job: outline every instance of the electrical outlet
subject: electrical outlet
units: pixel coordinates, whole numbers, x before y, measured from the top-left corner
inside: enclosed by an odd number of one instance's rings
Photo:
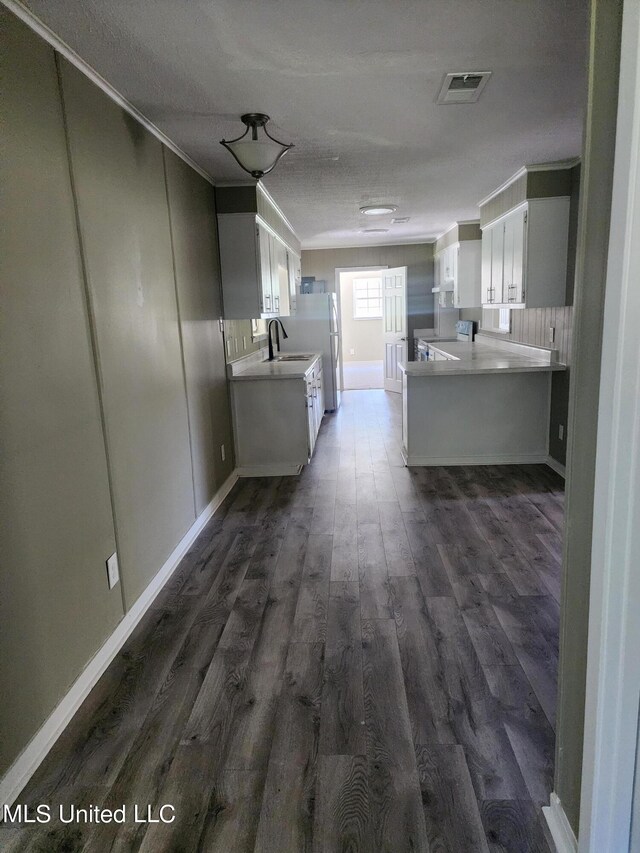
[[[108,585],[111,590],[119,581],[119,570],[117,552],[114,552],[106,561]]]
[[[354,348],[350,348],[350,355],[355,355],[355,350]]]
[[[564,440],[564,425],[560,424],[558,428],[558,434],[559,440]]]
[[[225,461],[226,457],[225,446],[223,443],[220,447],[221,457],[222,461]]]
[[[552,343],[555,341],[555,327],[551,326],[549,328],[549,342]]]

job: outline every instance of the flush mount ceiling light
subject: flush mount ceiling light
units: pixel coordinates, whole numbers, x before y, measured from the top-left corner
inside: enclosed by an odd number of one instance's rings
[[[393,213],[398,209],[396,205],[386,204],[380,204],[378,205],[368,205],[360,207],[360,212],[367,215],[374,216],[383,215]]]
[[[229,150],[242,169],[258,179],[269,173],[288,150],[295,146],[279,142],[268,133],[266,126],[270,119],[268,115],[257,113],[249,113],[241,116],[241,120],[247,127],[246,132],[236,139],[228,141],[221,140],[220,144]],[[259,138],[259,130],[263,132]]]

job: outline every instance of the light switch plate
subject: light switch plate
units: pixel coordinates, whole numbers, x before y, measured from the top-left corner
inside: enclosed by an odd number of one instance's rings
[[[106,561],[109,590],[112,589],[119,581],[119,570],[117,552],[114,552]]]

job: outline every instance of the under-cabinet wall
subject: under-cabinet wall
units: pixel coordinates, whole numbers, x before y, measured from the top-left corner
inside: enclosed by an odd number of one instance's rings
[[[13,15],[0,8],[3,59],[2,96],[9,130],[3,156],[3,270],[0,413],[3,441],[0,487],[3,582],[0,617],[3,700],[0,706],[0,774],[5,773],[158,570],[233,469],[233,451],[220,315],[220,285],[213,189]],[[105,563],[118,544],[121,583],[109,591]]]

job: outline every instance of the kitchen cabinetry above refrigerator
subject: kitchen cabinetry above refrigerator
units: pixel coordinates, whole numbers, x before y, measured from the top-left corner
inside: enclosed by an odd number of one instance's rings
[[[278,316],[288,316],[295,307],[296,290],[300,274],[300,259],[253,213],[227,213],[218,215],[218,225],[224,312],[225,319],[267,319]]]

